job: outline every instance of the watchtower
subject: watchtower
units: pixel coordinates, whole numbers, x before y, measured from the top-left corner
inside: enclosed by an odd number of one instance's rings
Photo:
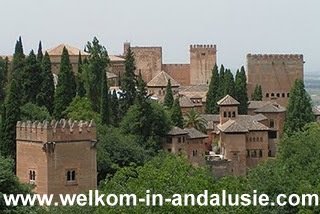
[[[247,54],[247,68],[248,90],[248,94],[250,98],[253,93],[256,85],[261,85],[263,94],[263,100],[267,101],[270,100],[274,100],[281,105],[286,107],[287,105],[290,94],[290,91],[296,79],[300,79],[303,80],[304,70],[304,64],[303,55],[293,54],[251,54]]]
[[[216,45],[190,45],[190,84],[193,85],[205,84],[209,84],[211,77],[213,68],[216,63]]]
[[[97,188],[96,144],[96,127],[93,121],[75,121],[63,119],[59,121],[52,120],[51,122],[46,121],[40,122],[37,121],[17,122],[16,128],[17,160],[17,175],[20,181],[24,183],[30,183],[35,185],[35,192],[41,194],[65,194],[70,193],[74,194],[79,193],[83,193]]]

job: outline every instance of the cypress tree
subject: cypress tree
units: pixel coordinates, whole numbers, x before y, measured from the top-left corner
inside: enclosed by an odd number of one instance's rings
[[[223,96],[229,95],[233,97],[235,96],[235,83],[233,75],[230,69],[226,69],[224,76],[224,79],[222,84],[223,84],[224,91],[221,97],[219,98],[225,97]]]
[[[164,99],[164,106],[165,106],[170,109],[173,105],[174,101],[173,93],[172,91],[171,82],[169,78],[166,88],[166,93]]]
[[[5,112],[4,117],[2,123],[2,140],[0,144],[0,150],[3,156],[9,156],[15,159],[16,147],[16,124],[17,122],[20,118],[20,109],[19,94],[19,90],[16,79],[12,79],[9,86],[8,95],[6,98],[5,105]]]
[[[212,71],[212,75],[211,80],[209,85],[209,89],[207,93],[206,104],[206,113],[215,114],[219,113],[218,112],[218,107],[217,103],[219,99],[219,94],[217,93],[219,90],[219,74],[217,65],[215,63],[215,65]]]
[[[38,49],[37,56],[37,60],[40,64],[41,63],[43,58],[42,45],[41,41],[39,41]]]
[[[67,50],[64,46],[61,58],[60,69],[58,76],[58,82],[55,93],[54,98],[54,110],[53,115],[56,119],[61,118],[65,115],[62,114],[69,105],[76,94],[76,89],[74,84],[72,84],[73,78],[72,67],[70,63],[69,55]]]
[[[112,124],[115,126],[117,126],[119,122],[119,101],[118,99],[116,90],[114,89],[111,96],[111,112],[112,112],[111,116],[112,120]]]
[[[95,36],[92,42],[88,42],[86,46],[86,50],[89,54],[86,59],[88,63],[85,63],[85,66],[83,66],[84,70],[83,70],[85,78],[85,82],[87,95],[91,102],[93,107],[94,111],[98,112],[100,111],[101,103],[100,104],[101,98],[101,85],[102,87],[101,81],[102,81],[101,77],[101,73],[106,71],[106,69],[109,63],[109,59],[107,51],[104,46],[101,45],[96,37]]]
[[[21,104],[23,105],[29,102],[36,104],[36,98],[40,90],[40,87],[42,83],[41,72],[41,66],[37,61],[36,56],[32,50],[26,60],[26,64],[21,76],[21,93],[22,91]]]
[[[147,91],[146,86],[147,86],[145,82],[142,77],[141,72],[139,72],[139,74],[136,79],[136,85],[137,87],[136,96],[135,100],[138,105],[144,103],[146,101],[147,97]]]
[[[37,99],[37,105],[41,106],[45,106],[48,110],[51,115],[53,113],[53,109],[54,101],[53,103],[54,97],[54,90],[55,90],[54,86],[54,82],[49,54],[46,51],[42,61],[41,71],[41,75],[42,83],[41,83],[39,92],[36,99]]]
[[[0,108],[3,109],[1,108],[4,101],[5,95],[5,68],[6,70],[5,65],[5,60],[3,60],[0,56]]]
[[[85,86],[84,88],[84,83],[82,75],[82,61],[81,52],[79,52],[78,61],[78,68],[77,79],[76,77],[77,81],[77,95],[81,97],[84,97],[86,93]]]
[[[262,90],[261,85],[258,85],[258,83],[255,87],[254,92],[251,97],[251,100],[256,101],[261,101],[263,97],[262,96]]]
[[[130,47],[129,46],[127,53],[125,57],[125,71],[121,79],[121,92],[122,90],[121,97],[121,115],[123,115],[126,113],[130,106],[134,104],[134,102],[136,95],[135,81],[136,77],[135,72],[136,67],[135,66],[135,62],[134,55]]]
[[[220,68],[219,75],[220,84],[219,87],[219,95],[218,95],[220,99],[224,97],[225,89],[224,83],[225,81],[225,69],[223,63]]]
[[[286,116],[284,128],[284,132],[289,136],[293,135],[296,132],[301,131],[306,124],[314,121],[315,119],[312,109],[311,99],[305,88],[304,84],[302,80],[296,80],[293,87],[290,92],[290,96],[286,113]]]
[[[177,97],[174,101],[173,105],[171,109],[171,120],[173,125],[178,127],[183,128],[183,117],[179,101],[179,97]]]
[[[239,114],[247,114],[248,108],[248,102],[247,87],[247,83],[245,71],[244,67],[242,66],[240,70],[241,71],[237,71],[235,83],[235,99],[236,99],[240,102],[239,109]]]
[[[101,78],[101,99],[100,103],[101,103],[100,109],[101,121],[103,125],[109,125],[110,123],[110,116],[109,99],[108,88],[107,84],[107,80],[105,71],[102,71]]]
[[[23,50],[22,40],[20,36],[19,39],[16,43],[15,47],[15,51],[13,55],[13,58],[9,76],[8,79],[9,84],[10,82],[14,77],[16,80],[18,85],[20,85],[20,82],[21,76],[23,72],[25,64],[25,56]]]

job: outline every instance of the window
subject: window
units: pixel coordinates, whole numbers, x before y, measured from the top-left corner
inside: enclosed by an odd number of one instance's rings
[[[186,139],[184,135],[183,137],[183,141],[184,143]]]
[[[269,97],[269,93],[266,93],[266,97],[268,98]]]
[[[290,95],[290,93],[287,93],[287,97],[291,96]]]
[[[67,175],[66,176],[67,182],[76,182],[76,172],[73,168],[72,170],[67,170]]]
[[[277,137],[277,131],[269,131],[268,135],[269,139],[276,139]]]
[[[250,157],[250,150],[247,150],[247,157]]]
[[[30,182],[34,182],[36,178],[36,175],[35,170],[29,170],[29,180]]]
[[[254,138],[253,136],[253,142],[257,141],[256,140],[255,136]]]
[[[259,156],[260,158],[264,155],[263,154],[262,150],[259,150]]]
[[[224,112],[224,117],[227,117],[227,112]]]
[[[282,93],[282,97],[284,98],[285,97],[285,93]]]
[[[274,97],[275,96],[274,93],[271,93],[271,97]]]
[[[277,97],[279,98],[280,97],[280,93],[277,93]]]
[[[172,142],[172,138],[171,137],[167,137],[167,143],[171,144]]]
[[[270,119],[270,128],[274,128],[275,127],[275,123],[273,119]]]
[[[235,117],[235,112],[232,112],[232,117]]]
[[[250,137],[249,140],[249,142],[252,142],[252,137]]]
[[[231,112],[228,112],[228,117],[231,118]]]
[[[263,142],[263,138],[261,136],[260,138],[260,142]]]
[[[205,56],[207,54],[205,53],[201,53],[202,56]]]
[[[178,143],[181,143],[181,137],[178,137]]]

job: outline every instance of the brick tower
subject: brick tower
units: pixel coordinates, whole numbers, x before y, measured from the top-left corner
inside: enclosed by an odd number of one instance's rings
[[[216,45],[190,45],[190,85],[208,84],[211,78],[212,70],[216,62]]]
[[[270,100],[276,100],[277,103],[283,106],[287,106],[290,91],[296,79],[299,79],[303,80],[304,70],[304,64],[303,55],[287,54],[277,54],[263,55],[247,54],[247,68],[248,90],[248,95],[250,98],[252,94],[256,85],[261,85],[263,94],[263,100],[267,101]]]
[[[16,138],[17,150],[17,175],[20,181],[24,183],[30,183],[35,185],[35,192],[41,194],[51,194],[84,193],[90,190],[97,188],[96,144],[96,128],[94,122],[73,121],[59,120],[61,121],[27,122],[18,122],[16,128],[17,134]]]

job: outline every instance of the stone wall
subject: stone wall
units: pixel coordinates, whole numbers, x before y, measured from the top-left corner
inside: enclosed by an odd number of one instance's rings
[[[163,64],[162,66],[162,70],[169,74],[172,78],[179,82],[180,85],[186,86],[190,85],[190,64]]]

